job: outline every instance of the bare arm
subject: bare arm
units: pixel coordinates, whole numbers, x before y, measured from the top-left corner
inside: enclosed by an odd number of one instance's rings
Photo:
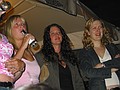
[[[29,34],[25,36],[21,46],[14,57],[12,58],[18,59],[20,62],[22,58],[24,53],[25,49],[28,48],[28,44],[30,39],[34,37],[30,34]],[[25,65],[24,63],[24,67],[19,70],[18,72],[14,73],[15,77],[14,81],[15,79],[15,81],[21,76],[25,69]]]
[[[13,58],[21,59],[23,56],[25,50],[28,46],[29,41],[33,36],[31,34],[27,34],[24,38],[22,44],[18,50],[17,51],[17,52]]]
[[[25,64],[21,59],[23,56],[25,50],[28,46],[29,39],[32,37],[30,34],[25,36],[21,46],[20,47],[17,51],[13,58],[12,57],[10,61],[9,59],[9,61],[5,63],[5,65],[9,72],[13,73],[15,76],[15,81],[21,76],[25,69]]]
[[[102,63],[97,64],[94,68],[102,68],[106,66]],[[119,70],[120,69],[115,68],[111,68],[111,72],[115,72]],[[117,58],[119,58],[120,56],[120,54],[118,54],[114,57]]]
[[[97,64],[94,68],[102,68],[106,66],[102,63]],[[120,69],[115,68],[111,68],[111,72],[115,72],[119,70]]]

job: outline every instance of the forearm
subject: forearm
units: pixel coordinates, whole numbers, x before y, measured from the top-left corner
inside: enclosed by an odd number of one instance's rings
[[[89,78],[110,78],[111,76],[111,68],[106,68],[100,67],[102,68],[97,68],[93,67],[90,61],[91,60],[84,60],[86,59],[82,60],[80,64],[81,68],[85,75]]]
[[[20,59],[22,58],[24,53],[25,49],[24,47],[20,47],[17,52],[14,56],[13,58]]]
[[[107,67],[110,68],[116,68],[120,69],[120,58],[115,58],[113,59],[102,63]]]
[[[82,69],[84,73],[85,72],[85,74],[86,74],[88,78],[110,78],[111,76],[111,69],[109,68],[91,68],[87,69]],[[86,70],[87,71],[85,71],[85,70]]]
[[[21,76],[23,73],[25,69],[24,69],[22,70],[21,70],[15,73],[14,76],[14,82],[18,80]]]
[[[25,65],[23,68],[18,71],[19,72],[14,73],[14,82],[18,80],[21,76],[25,70]]]
[[[104,65],[106,64],[101,63],[97,64],[94,68],[105,68],[106,66]],[[111,72],[115,72],[119,70],[120,69],[115,68],[111,68]]]
[[[14,82],[15,82],[21,77],[22,73],[23,72],[18,71],[20,72],[15,73],[14,78]]]

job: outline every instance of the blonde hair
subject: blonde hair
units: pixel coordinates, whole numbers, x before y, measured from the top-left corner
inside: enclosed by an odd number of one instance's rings
[[[4,33],[7,37],[10,43],[12,43],[15,48],[17,48],[17,46],[16,46],[14,38],[12,36],[11,32],[12,30],[11,29],[13,25],[14,20],[18,18],[20,18],[26,26],[27,24],[24,18],[23,18],[19,15],[13,15],[9,17],[5,24],[4,31]]]
[[[101,40],[102,44],[105,45],[112,42],[112,38],[110,36],[109,30],[106,28],[103,21],[99,19],[91,18],[86,22],[85,27],[85,29],[83,35],[83,41],[82,39],[83,46],[84,48],[93,47],[94,47],[94,46],[90,38],[90,35],[88,33],[90,29],[91,25],[94,21],[100,21],[103,28],[103,36]]]

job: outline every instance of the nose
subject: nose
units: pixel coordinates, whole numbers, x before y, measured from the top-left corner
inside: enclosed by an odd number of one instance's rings
[[[100,29],[99,26],[96,30],[96,32],[100,32],[101,27]]]

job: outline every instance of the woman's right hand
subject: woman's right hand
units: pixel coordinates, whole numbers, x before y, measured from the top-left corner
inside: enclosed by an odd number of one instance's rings
[[[105,66],[101,63],[99,63],[93,68],[103,68]]]
[[[9,61],[5,62],[5,66],[8,70],[10,72],[14,74],[17,72],[22,71],[25,69],[25,63],[21,60],[15,58],[11,58],[11,60],[7,60]]]
[[[29,41],[35,39],[35,37],[31,34],[26,34],[23,40],[21,47],[24,47],[25,50],[28,46],[29,44]]]

